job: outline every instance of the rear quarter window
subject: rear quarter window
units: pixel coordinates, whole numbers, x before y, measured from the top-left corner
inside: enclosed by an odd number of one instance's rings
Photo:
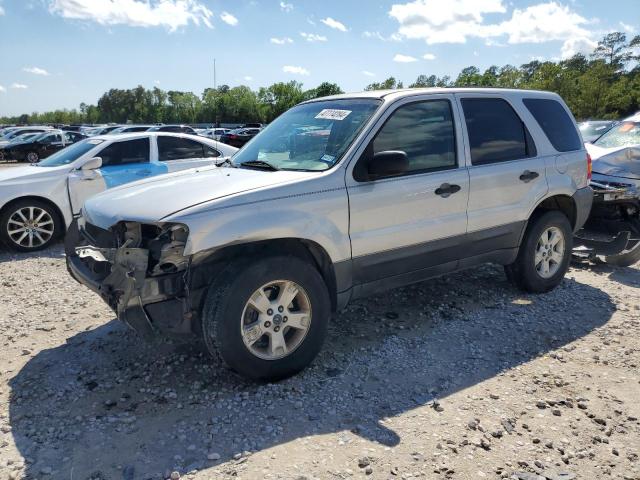
[[[558,101],[550,99],[524,99],[523,103],[536,120],[555,149],[561,152],[573,151],[582,149],[582,142],[573,121],[564,108]]]

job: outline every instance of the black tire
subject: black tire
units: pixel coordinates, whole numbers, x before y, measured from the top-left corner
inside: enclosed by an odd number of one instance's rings
[[[504,267],[508,280],[518,288],[529,293],[542,293],[550,291],[561,282],[569,267],[573,243],[572,229],[569,220],[561,211],[548,211],[530,219],[515,262]],[[548,278],[544,278],[536,269],[535,258],[538,241],[544,232],[551,227],[556,227],[561,231],[564,237],[564,253],[556,272]]]
[[[32,163],[37,163],[40,159],[39,155],[37,152],[33,151],[29,151],[24,155],[23,160]]]
[[[607,256],[604,257],[605,262],[612,265],[620,267],[626,267],[631,266],[640,261],[640,242],[637,242],[632,248],[625,252],[620,254]]]
[[[278,380],[294,375],[309,365],[319,352],[324,341],[331,312],[331,303],[325,282],[314,265],[295,256],[282,255],[267,257],[231,264],[221,271],[208,290],[202,313],[202,334],[208,350],[212,355],[218,355],[229,367],[242,375],[255,380]],[[282,358],[269,360],[261,358],[250,351],[243,341],[241,330],[244,309],[251,295],[264,285],[278,280],[292,281],[303,288],[309,300],[311,311],[311,320],[306,334],[299,345],[290,353]]]
[[[46,248],[54,242],[63,234],[64,228],[63,222],[55,208],[51,205],[45,202],[34,199],[24,199],[12,203],[5,207],[0,214],[0,241],[8,248],[15,251],[28,252],[41,250]],[[9,220],[18,210],[29,207],[34,207],[46,211],[51,219],[53,228],[52,233],[46,242],[32,247],[27,246],[16,243],[9,234]]]

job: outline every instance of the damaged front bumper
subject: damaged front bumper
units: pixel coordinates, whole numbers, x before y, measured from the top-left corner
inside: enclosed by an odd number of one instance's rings
[[[189,301],[189,263],[186,259],[170,273],[162,273],[152,253],[153,246],[128,246],[128,242],[118,248],[114,233],[101,230],[102,238],[98,239],[84,228],[78,225],[78,220],[74,220],[68,231],[65,242],[67,266],[72,277],[98,294],[114,311],[119,319],[141,334],[146,339],[162,333],[192,333],[191,321],[192,311]],[[155,269],[155,275],[149,271]]]

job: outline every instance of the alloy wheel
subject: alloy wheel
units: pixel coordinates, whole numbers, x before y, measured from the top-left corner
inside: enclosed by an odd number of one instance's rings
[[[35,152],[29,152],[26,156],[27,161],[31,162],[29,163],[34,163],[38,162],[39,158],[38,154]]]
[[[565,241],[563,232],[557,227],[548,227],[542,234],[538,240],[535,255],[535,267],[539,276],[546,279],[553,277],[557,273],[561,266],[564,259],[565,249]]]
[[[311,324],[311,303],[305,290],[299,285],[294,282],[286,280],[278,280],[267,283],[256,290],[246,302],[241,319],[241,333],[244,344],[253,355],[265,360],[277,360],[288,356],[300,346],[308,332]]]
[[[17,210],[10,216],[6,226],[8,235],[12,242],[21,247],[28,248],[37,248],[49,242],[53,236],[55,227],[53,218],[49,212],[39,207],[32,206],[28,207],[22,207]]]

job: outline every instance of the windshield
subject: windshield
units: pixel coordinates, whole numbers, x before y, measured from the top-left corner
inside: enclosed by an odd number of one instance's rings
[[[13,144],[20,143],[25,143],[32,142],[37,138],[44,134],[40,133],[26,133],[17,136],[12,139],[11,139],[9,143]]]
[[[45,160],[39,162],[36,166],[43,167],[55,167],[69,164],[76,160],[99,144],[103,142],[103,140],[91,139],[86,139],[64,148],[50,156]]]
[[[359,132],[381,103],[379,99],[347,99],[314,102],[297,106],[284,113],[260,133],[233,157],[233,164],[238,167],[245,162],[262,162],[270,164],[275,169],[324,171],[336,164]]]
[[[602,135],[611,126],[612,122],[600,122],[596,123],[585,123],[580,125],[579,128],[582,134],[586,136],[591,136]]]
[[[640,122],[624,122],[618,125],[617,125],[607,132],[594,142],[594,144],[604,148],[619,147],[636,145],[640,145]]]

